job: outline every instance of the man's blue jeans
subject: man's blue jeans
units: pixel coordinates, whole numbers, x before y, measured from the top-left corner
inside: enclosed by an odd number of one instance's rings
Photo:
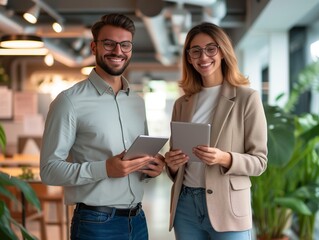
[[[210,222],[208,215],[206,203],[205,192],[205,188],[195,188],[183,187],[179,200],[178,205],[174,222],[174,229],[176,240],[243,240],[251,240],[251,230],[244,231],[230,232],[216,232],[213,228]]]
[[[148,232],[147,225],[144,213],[142,209],[140,211],[136,216],[132,216],[128,217],[124,216],[114,216],[114,211],[110,214],[84,209],[77,209],[74,211],[74,215],[72,219],[71,230],[71,240],[148,240]]]

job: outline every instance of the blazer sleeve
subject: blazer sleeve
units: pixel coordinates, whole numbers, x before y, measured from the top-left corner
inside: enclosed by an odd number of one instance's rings
[[[243,116],[244,148],[244,152],[230,152],[232,159],[232,165],[225,174],[245,175],[252,176],[259,176],[266,170],[267,166],[267,151],[268,153],[267,144],[267,124],[264,110],[261,99],[258,92],[254,91],[248,97],[243,109],[242,109],[244,113]]]

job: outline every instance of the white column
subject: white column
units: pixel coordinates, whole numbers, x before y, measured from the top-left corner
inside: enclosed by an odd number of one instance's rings
[[[249,78],[250,82],[250,87],[256,90],[260,93],[260,97],[262,93],[262,75],[261,77],[262,69],[262,62],[260,58],[260,54],[259,49],[252,46],[250,47],[247,47],[240,52],[240,54],[237,54],[238,58],[238,60],[242,73]]]
[[[271,105],[276,105],[283,106],[287,102],[289,91],[289,55],[288,32],[272,32],[269,36],[269,99],[268,103]],[[284,96],[278,101],[276,101],[277,95],[284,93]]]

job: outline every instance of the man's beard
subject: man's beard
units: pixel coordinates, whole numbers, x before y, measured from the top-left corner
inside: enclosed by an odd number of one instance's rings
[[[127,61],[126,62],[124,66],[120,69],[119,70],[115,70],[108,66],[104,61],[104,56],[96,55],[96,64],[101,68],[108,74],[113,76],[117,76],[122,75],[125,70],[129,64],[130,63],[130,59],[127,60],[127,59],[127,57],[120,56],[112,54],[113,55],[108,55],[105,57],[120,57],[126,59]]]

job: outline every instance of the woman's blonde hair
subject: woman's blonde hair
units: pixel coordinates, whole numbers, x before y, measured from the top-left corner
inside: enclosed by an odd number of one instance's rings
[[[214,39],[217,45],[219,45],[219,51],[221,51],[223,57],[221,65],[224,79],[234,86],[248,85],[249,81],[239,70],[235,53],[230,39],[223,29],[216,25],[208,22],[205,22],[200,24],[193,27],[188,33],[185,42],[183,50],[182,59],[182,79],[179,83],[179,85],[187,95],[191,95],[200,91],[202,87],[202,81],[201,76],[196,70],[193,65],[188,62],[188,55],[187,51],[190,47],[191,42],[196,35],[200,33],[203,33],[208,35]]]

